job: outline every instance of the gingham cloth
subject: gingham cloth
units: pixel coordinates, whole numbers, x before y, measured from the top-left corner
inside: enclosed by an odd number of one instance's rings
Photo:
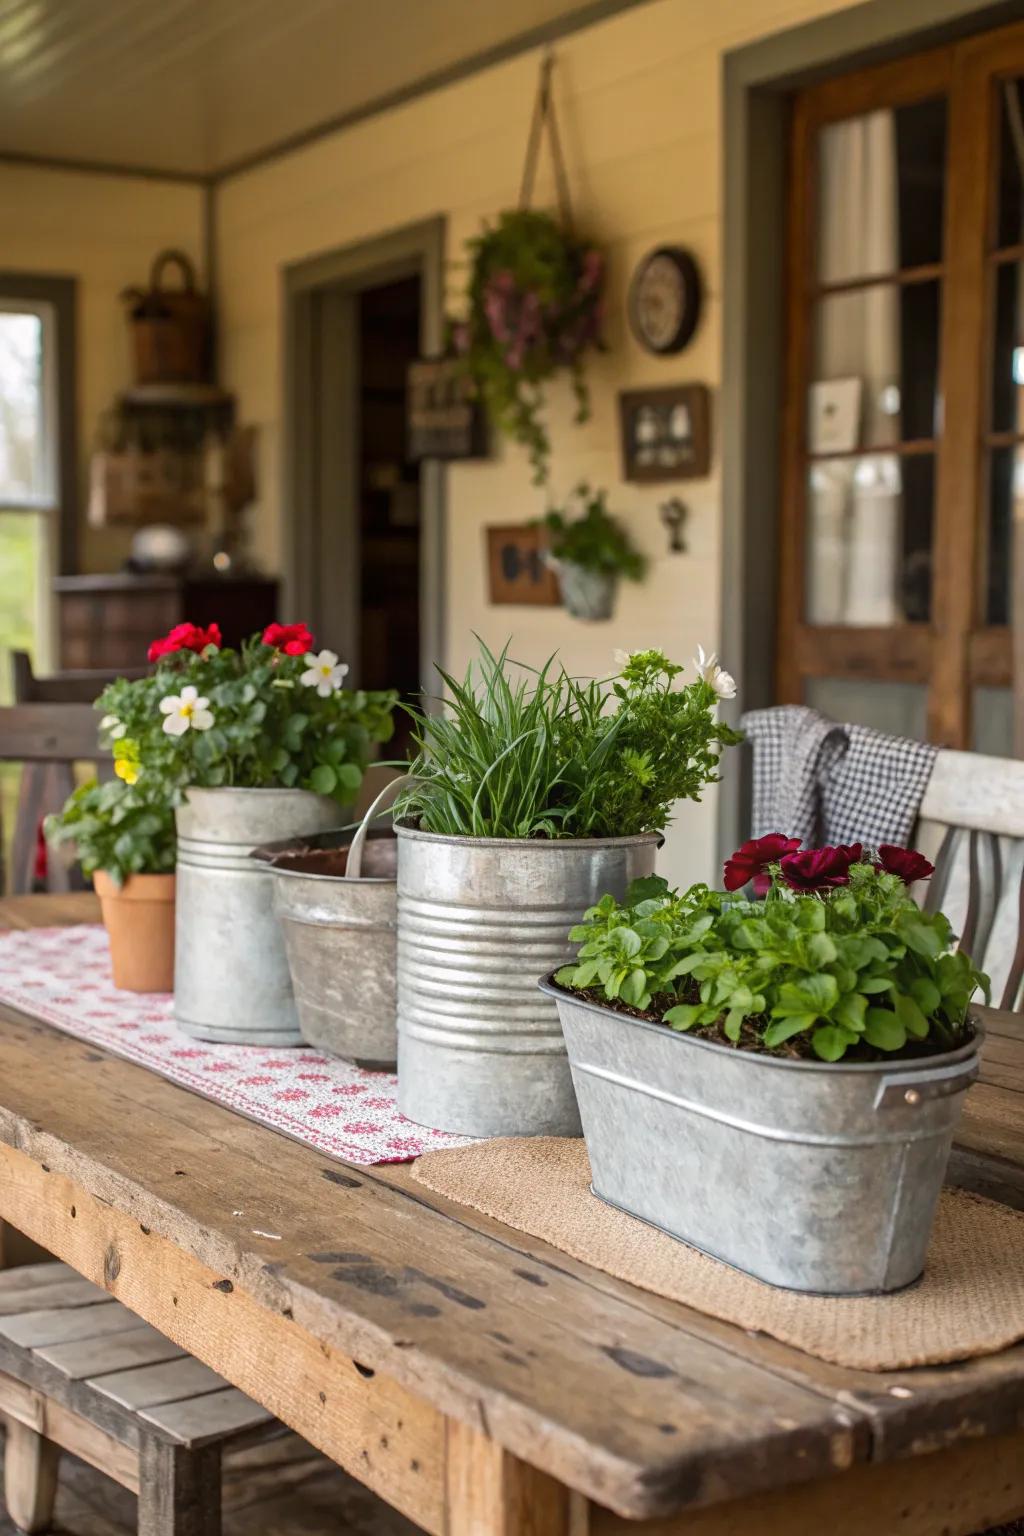
[[[752,837],[777,831],[800,839],[803,846],[860,842],[875,848],[882,843],[905,845],[910,838],[938,749],[933,745],[885,733],[862,725],[837,723],[807,706],[783,706],[746,713],[740,722],[753,749]]]

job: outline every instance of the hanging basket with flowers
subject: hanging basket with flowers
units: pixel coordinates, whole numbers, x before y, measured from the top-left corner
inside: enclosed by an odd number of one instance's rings
[[[471,269],[467,295],[468,314],[453,330],[453,342],[496,425],[527,449],[536,485],[547,482],[550,441],[543,419],[544,385],[562,369],[570,372],[580,423],[589,416],[589,400],[584,371],[585,353],[600,346],[605,259],[599,248],[574,232],[567,182],[550,92],[551,56],[543,61],[518,208],[504,211],[467,245]],[[558,193],[559,215],[529,206],[544,127],[549,132]]]

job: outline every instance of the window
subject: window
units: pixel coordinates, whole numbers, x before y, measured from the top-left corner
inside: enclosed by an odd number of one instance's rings
[[[1017,25],[950,47],[824,82],[795,98],[791,131],[786,383],[777,692],[782,701],[806,701],[830,713],[960,747],[1009,752],[1012,738],[1012,635],[1024,628],[1024,571],[1017,591],[1012,575],[1013,529],[1024,516],[1024,26]]]
[[[62,506],[60,448],[61,440],[57,306],[52,301],[7,295],[0,283],[0,653],[16,647],[31,650],[45,666],[50,660],[50,589],[59,554]],[[0,696],[9,693],[8,667],[4,656],[0,678]]]

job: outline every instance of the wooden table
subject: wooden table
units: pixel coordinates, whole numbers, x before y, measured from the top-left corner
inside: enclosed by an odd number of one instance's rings
[[[224,1375],[434,1536],[820,1536],[959,1536],[1024,1512],[1024,1346],[962,1365],[886,1374],[840,1369],[626,1285],[413,1184],[407,1167],[357,1168],[340,1164],[126,1062],[8,1010],[0,1010],[0,1215]],[[1024,1205],[1024,1028],[1009,1014],[991,1014],[983,1077],[967,1108],[956,1169],[972,1186]],[[62,896],[0,901],[2,926],[91,920],[91,897]]]

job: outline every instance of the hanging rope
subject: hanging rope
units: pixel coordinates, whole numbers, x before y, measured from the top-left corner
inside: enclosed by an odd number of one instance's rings
[[[572,210],[567,176],[551,90],[551,79],[555,60],[553,50],[547,49],[542,59],[522,178],[519,200],[520,210],[531,207],[544,130],[547,128],[555,177],[559,216],[563,227],[571,233],[573,226]]]

